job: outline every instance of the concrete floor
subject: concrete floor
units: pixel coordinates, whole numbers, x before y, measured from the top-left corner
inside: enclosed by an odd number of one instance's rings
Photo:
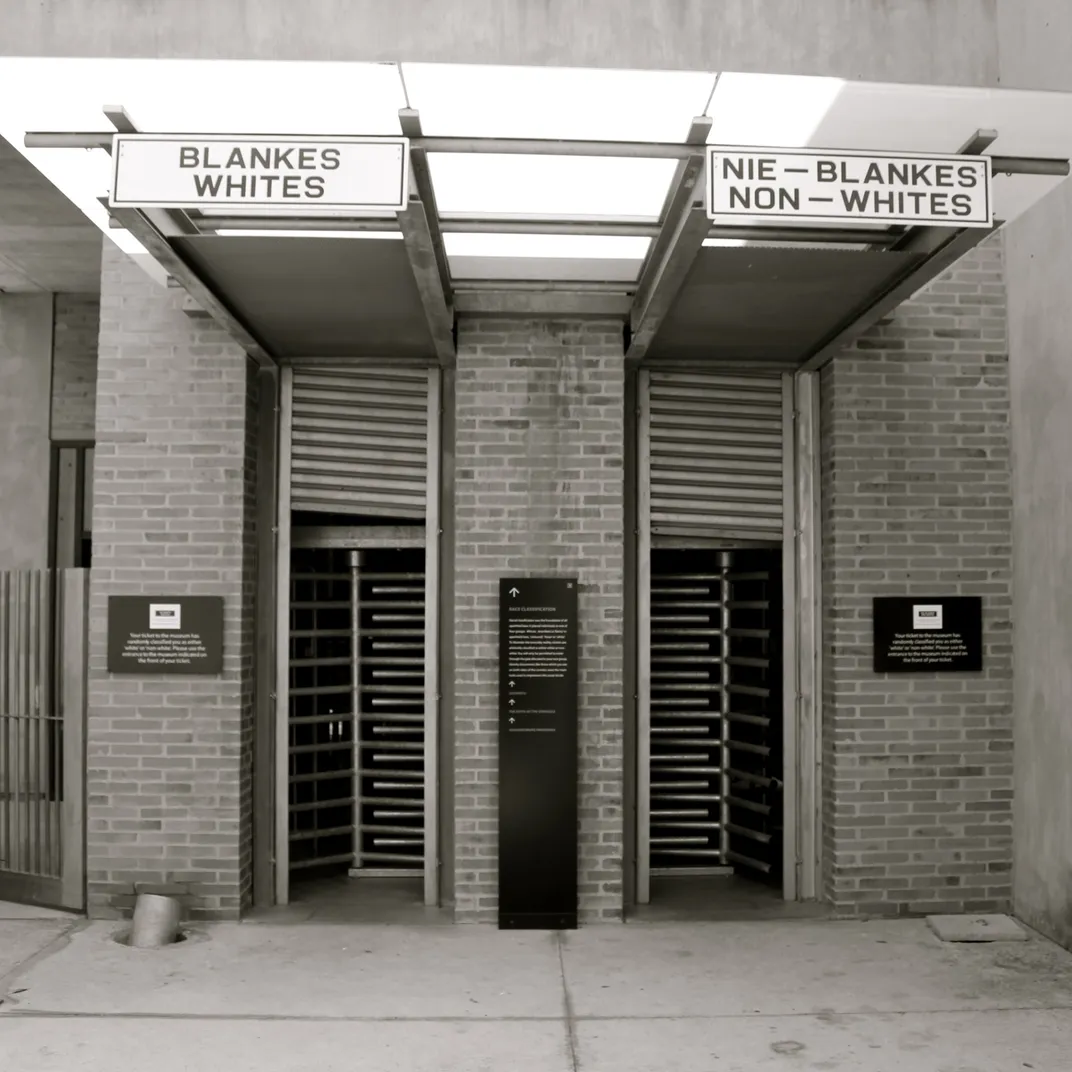
[[[629,913],[630,918],[638,922],[732,922],[816,918],[827,918],[831,912],[826,905],[815,902],[786,902],[778,889],[737,874],[720,876],[652,876],[650,904],[634,906]]]
[[[232,1072],[379,1072],[383,1069],[548,1072],[751,1072],[825,1069],[846,1072],[1068,1072],[1072,1050],[1072,955],[1037,936],[1026,942],[967,945],[942,944],[921,920],[856,923],[819,920],[595,926],[568,933],[500,932],[490,927],[384,926],[308,921],[297,926],[219,925],[192,928],[189,940],[163,950],[140,951],[116,943],[117,924],[25,919],[6,926],[66,928],[59,940],[42,930],[29,932],[22,951],[45,942],[26,964],[7,975],[0,1013],[0,1067],[29,1072],[170,1072],[222,1068]]]

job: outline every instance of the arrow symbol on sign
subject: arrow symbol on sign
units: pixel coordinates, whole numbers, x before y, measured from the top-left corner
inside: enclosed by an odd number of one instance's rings
[[[512,687],[516,684],[515,683],[514,681],[510,681],[509,684],[510,687]]]
[[[509,703],[510,706],[514,706],[516,702],[515,700],[511,699],[510,698]]]
[[[519,594],[519,590],[515,587],[514,587],[509,590],[509,594],[513,597],[515,597]]]
[[[511,724],[515,723],[516,720],[512,717],[509,719],[509,723]]]

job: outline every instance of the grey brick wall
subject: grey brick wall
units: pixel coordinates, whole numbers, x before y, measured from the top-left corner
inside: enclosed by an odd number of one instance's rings
[[[252,538],[248,518],[252,500],[249,368],[246,354],[213,324],[181,313],[182,291],[162,289],[109,243],[105,243],[102,272],[94,491],[94,558],[91,579],[88,751],[88,903],[91,916],[115,917],[130,907],[136,883],[174,883],[186,888],[194,917],[235,918],[249,886],[249,751],[252,710]],[[225,666],[221,677],[112,677],[106,670],[106,613],[109,594],[221,594],[225,601]]]
[[[57,294],[55,298],[52,385],[51,437],[54,442],[93,441],[95,430],[96,387],[100,300],[97,295]]]
[[[1006,910],[1010,900],[1012,771],[1011,508],[1008,367],[1001,245],[993,239],[898,309],[892,321],[871,331],[822,372],[822,470],[824,667],[823,802],[826,897],[842,912],[890,914]],[[874,674],[871,669],[871,600],[874,595],[982,595],[984,602],[984,671],[980,674]]]
[[[618,919],[622,913],[622,802],[623,782],[622,637],[624,365],[621,326],[615,322],[541,323],[474,319],[460,323],[456,381],[456,443],[455,804],[455,915],[459,921],[492,921],[497,909],[497,704],[498,580],[501,575],[576,574],[579,578],[580,911],[582,920]]]

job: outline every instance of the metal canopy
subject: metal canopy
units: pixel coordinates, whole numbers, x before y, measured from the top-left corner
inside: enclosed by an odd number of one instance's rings
[[[130,231],[190,296],[188,311],[214,317],[262,364],[306,358],[408,360],[451,364],[458,316],[610,318],[622,321],[627,361],[633,364],[706,364],[815,369],[992,232],[984,228],[966,229],[840,226],[711,226],[703,209],[704,151],[712,120],[696,117],[683,143],[423,136],[419,113],[408,107],[398,112],[399,126],[411,145],[410,194],[406,208],[394,215],[323,219],[208,214],[157,209],[113,210],[113,225]],[[458,154],[489,154],[485,160],[585,157],[674,164],[660,213],[645,217],[440,213],[433,181],[435,160],[457,159]],[[593,243],[630,242],[629,252],[578,258],[485,256],[468,248],[452,255],[450,239],[476,237],[572,235]],[[1067,176],[1068,160],[991,156],[994,175]],[[26,133],[27,148],[111,148],[112,134]],[[995,130],[968,131],[960,152],[979,153],[998,137]],[[119,133],[137,129],[122,107],[109,106],[104,113]]]
[[[868,305],[900,274],[920,271],[926,258],[910,253],[779,248],[732,248],[704,247],[697,256],[675,302],[649,349],[651,366],[670,361],[725,363],[746,363],[765,368],[775,366],[796,367],[839,327],[855,308]]]
[[[281,361],[307,356],[340,357],[384,356],[424,358],[435,353],[435,344],[403,241],[335,240],[328,238],[246,237],[240,239],[206,236],[174,238],[171,243],[177,255],[217,294],[224,297],[238,319],[254,327],[266,350]]]

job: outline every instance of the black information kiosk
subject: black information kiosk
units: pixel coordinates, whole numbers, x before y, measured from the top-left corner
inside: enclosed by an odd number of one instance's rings
[[[503,929],[571,929],[577,927],[578,869],[577,717],[578,697],[577,654],[577,580],[573,578],[508,578],[500,580],[499,791],[499,927]]]

